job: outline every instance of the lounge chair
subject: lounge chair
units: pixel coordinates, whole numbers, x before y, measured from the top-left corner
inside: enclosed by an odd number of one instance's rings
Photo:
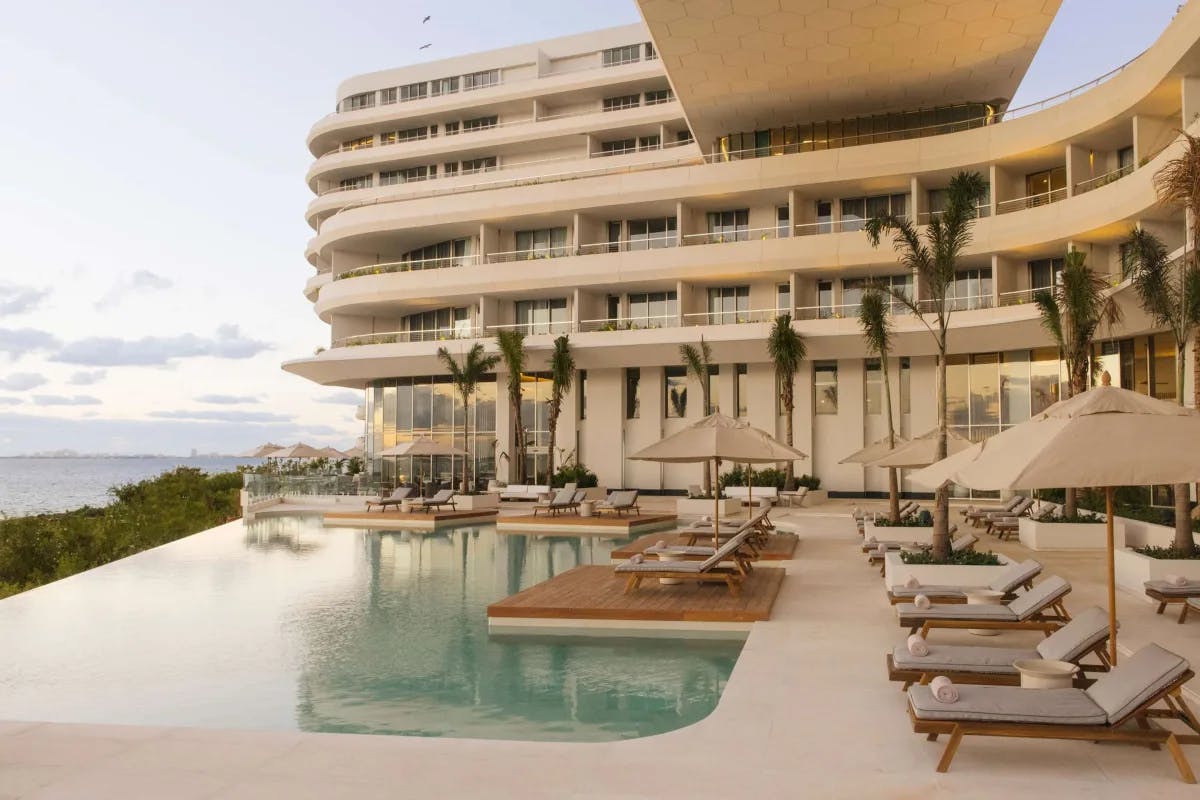
[[[572,487],[558,489],[548,501],[539,501],[533,508],[533,515],[536,516],[540,510],[552,515],[577,508],[577,504],[574,499],[577,491]]]
[[[369,514],[372,506],[379,506],[383,512],[388,506],[399,505],[406,499],[410,499],[415,491],[413,487],[402,486],[394,489],[392,493],[386,497],[382,497],[377,500],[368,500],[366,504],[366,509]]]
[[[989,512],[984,519],[987,532],[997,536],[1002,539],[1007,539],[1019,531],[1019,518],[1027,514],[1032,508],[1035,501],[1030,498],[1024,498],[1009,512]]]
[[[970,522],[977,527],[986,520],[987,516],[992,513],[1009,514],[1026,498],[1020,495],[1014,495],[1004,504],[997,506],[989,506],[969,507],[960,511],[966,522]]]
[[[630,510],[640,516],[640,510],[637,503],[638,490],[613,490],[606,498],[598,502],[595,507],[595,511],[614,511],[619,517]]]
[[[950,736],[936,771],[947,772],[964,736],[992,736],[1014,738],[1078,740],[1090,742],[1107,741],[1146,745],[1153,749],[1165,744],[1184,783],[1197,782],[1180,744],[1197,742],[1200,736],[1179,734],[1154,724],[1154,719],[1169,718],[1180,720],[1196,731],[1196,719],[1182,696],[1182,686],[1194,676],[1186,659],[1151,643],[1085,689],[1030,689],[1000,686],[959,686],[959,699],[953,703],[939,703],[929,685],[912,686],[908,691],[908,710],[914,731],[934,740],[943,733]],[[1162,701],[1167,708],[1152,708]]]
[[[690,499],[698,499],[704,497],[704,493],[701,485],[697,484],[692,484],[687,487],[687,497]]]
[[[931,604],[929,608],[919,609],[913,602],[895,605],[900,626],[925,636],[933,628],[1010,629],[1037,630],[1051,633],[1072,619],[1063,605],[1063,598],[1072,590],[1069,582],[1058,576],[1050,576],[1006,605],[962,604]]]
[[[721,518],[720,527],[715,535],[717,539],[726,539],[737,535],[746,524],[753,528],[752,539],[760,545],[765,545],[766,538],[774,528],[769,518],[769,507],[761,508],[747,519],[736,518],[730,519]],[[688,546],[695,545],[700,540],[707,537],[711,539],[714,535],[713,523],[710,521],[698,520],[683,530],[690,535]]]
[[[951,543],[951,553],[957,553],[973,549],[978,540],[977,536],[968,533],[954,539]],[[868,564],[872,565],[879,564],[879,574],[883,576],[886,572],[885,553],[880,553],[877,546],[874,550],[868,551]],[[911,546],[923,550],[930,550],[933,546],[920,543]],[[953,526],[950,532],[952,535],[957,526]],[[892,549],[887,552],[896,552]]]
[[[1176,623],[1181,624],[1185,622],[1193,605],[1187,601],[1192,598],[1200,598],[1200,581],[1189,580],[1185,585],[1180,586],[1169,583],[1165,580],[1153,580],[1143,583],[1146,595],[1159,603],[1156,613],[1161,615],[1168,604],[1181,604],[1181,610]]]
[[[450,489],[444,489],[439,491],[433,496],[429,498],[414,500],[413,505],[414,509],[418,507],[424,511],[431,509],[440,509],[442,506],[449,505],[453,511],[456,507],[453,498],[456,490]]]
[[[890,551],[900,550],[907,547],[910,548],[931,549],[932,545],[924,542],[915,542],[899,540],[878,540],[872,541],[869,538],[862,543],[862,552],[867,553],[878,550],[881,546]],[[956,533],[958,528],[957,524],[951,524],[949,528],[948,533],[952,536]],[[904,529],[902,525],[896,528],[899,532]],[[964,534],[964,536],[973,536],[973,534]]]
[[[668,555],[684,560],[705,560],[715,554],[721,548],[704,545],[668,545],[663,546],[653,545],[642,551],[645,557]],[[741,537],[746,528],[754,525],[753,520],[744,521],[735,532],[735,537],[739,537],[743,544],[730,555],[729,560],[738,561],[743,572],[748,574],[752,570],[751,563],[759,558],[760,553],[754,542],[754,536]]]
[[[957,683],[1004,685],[1020,685],[1020,673],[1013,664],[1019,660],[1059,660],[1078,664],[1083,658],[1094,654],[1100,663],[1083,665],[1076,683],[1091,682],[1082,676],[1084,671],[1105,672],[1110,667],[1105,648],[1109,635],[1108,613],[1095,605],[1078,615],[1069,623],[1038,643],[1037,648],[1021,649],[998,647],[928,644],[929,652],[924,656],[914,656],[905,644],[897,647],[886,658],[889,680],[903,683],[903,689],[914,683],[927,684],[936,675],[944,675]]]
[[[887,596],[891,605],[912,601],[920,593],[935,603],[963,603],[967,601],[966,593],[975,590],[988,590],[1002,592],[1007,596],[1014,594],[1019,587],[1030,588],[1033,580],[1042,571],[1042,565],[1035,560],[1029,559],[1022,562],[1012,562],[988,584],[984,586],[931,585],[908,588],[901,585],[894,586],[887,590]]]
[[[628,594],[636,590],[645,578],[663,578],[707,582],[725,582],[730,595],[740,596],[742,582],[748,571],[742,561],[733,557],[755,531],[748,523],[741,532],[726,542],[704,561],[689,561],[685,560],[664,562],[645,560],[629,559],[614,567],[615,574],[628,576],[624,592]],[[721,562],[734,559],[734,567],[720,567]]]

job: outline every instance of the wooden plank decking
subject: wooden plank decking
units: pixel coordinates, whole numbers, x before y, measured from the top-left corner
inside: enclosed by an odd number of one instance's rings
[[[758,567],[746,579],[740,596],[732,597],[723,584],[684,584],[665,586],[649,580],[631,594],[624,594],[625,579],[615,574],[611,566],[588,565],[577,567],[489,606],[488,619],[536,619],[692,622],[754,622],[768,619],[785,575],[785,569]]]
[[[402,530],[406,529],[427,530],[459,524],[493,521],[497,515],[496,510],[443,510],[428,512],[411,512],[407,513],[397,510],[389,510],[380,512],[352,511],[326,512],[323,517],[323,523],[328,526],[384,529],[389,530]]]
[[[501,516],[497,521],[497,530],[502,533],[516,534],[597,535],[626,537],[642,533],[675,527],[677,518],[672,514],[617,515],[613,514],[595,515],[591,517],[582,517],[574,514],[542,515]]]
[[[665,541],[669,546],[686,545],[691,535],[674,532],[663,533],[649,534],[612,551],[611,556],[612,560],[625,560],[638,553],[642,553],[646,548],[653,546],[659,541]],[[788,560],[792,558],[799,541],[797,534],[777,532],[769,535],[767,547],[760,554],[760,560],[768,561]],[[702,536],[694,543],[698,545],[712,545],[711,533],[707,538]]]

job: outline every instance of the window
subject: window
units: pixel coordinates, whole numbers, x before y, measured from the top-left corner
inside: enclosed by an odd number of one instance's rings
[[[1151,369],[1151,384],[1153,388],[1152,396],[1159,399],[1176,400],[1176,352],[1174,343],[1169,335],[1157,334],[1148,337],[1148,349],[1151,355],[1150,363]]]
[[[628,220],[628,250],[634,250],[655,249],[674,246],[676,242],[676,217],[670,217],[645,220]]]
[[[637,44],[622,46],[602,50],[602,67],[610,67],[637,62],[640,60],[641,45]]]
[[[748,222],[748,208],[728,211],[708,212],[707,219],[709,238],[710,242],[749,241]]]
[[[358,176],[340,180],[339,185],[340,189],[345,190],[353,190],[367,188],[371,188],[373,184],[373,176],[369,174],[368,175]]]
[[[401,260],[405,262],[410,262],[410,269],[415,270],[440,268],[461,266],[467,254],[468,240],[464,238],[446,241],[413,250],[405,254]]]
[[[776,238],[786,238],[790,236],[791,227],[790,222],[790,208],[786,205],[777,207],[776,212]]]
[[[985,268],[965,270],[956,272],[954,281],[947,296],[951,310],[972,310],[992,307],[992,271],[990,267]]]
[[[462,76],[462,87],[463,91],[468,91],[480,89],[500,84],[500,74],[498,69],[489,70],[481,71]]]
[[[425,126],[415,128],[386,132],[380,135],[381,144],[392,144],[427,139],[430,133],[429,128]]]
[[[735,397],[734,402],[737,417],[742,418],[748,416],[748,401],[750,394],[748,383],[748,364],[735,364],[735,380],[734,389]]]
[[[457,135],[460,131],[460,122],[456,121],[451,122],[446,122],[443,127],[446,136]]]
[[[425,166],[425,165],[380,172],[380,185],[393,185],[411,182],[423,181],[437,177],[437,164]]]
[[[708,408],[704,410],[706,416],[720,411],[720,370],[719,365],[710,365],[708,376],[708,395],[709,399]]]
[[[776,285],[776,309],[779,314],[793,315],[794,311],[791,296],[791,288],[790,283],[782,283]]]
[[[461,163],[462,174],[466,175],[489,171],[493,171],[497,169],[497,158],[494,156],[465,160]]]
[[[459,92],[459,78],[457,76],[433,80],[429,83],[432,96],[438,96],[455,93]]]
[[[900,362],[899,391],[900,397],[900,414],[911,414],[911,365],[909,357],[901,357]]]
[[[878,359],[865,361],[865,378],[864,382],[865,398],[865,414],[870,415],[881,415],[885,412],[883,385],[883,379],[881,363]]]
[[[619,252],[621,249],[622,227],[622,222],[618,220],[607,222],[608,252]]]
[[[1052,288],[1058,284],[1065,263],[1063,258],[1051,258],[1049,259],[1041,259],[1028,262],[1030,290],[1034,291]]]
[[[815,362],[814,367],[814,413],[819,414],[837,414],[838,410],[837,362]]]
[[[834,314],[833,303],[833,284],[831,280],[818,281],[817,291],[818,318],[823,319],[833,318]]]
[[[634,94],[632,95],[627,95],[603,98],[603,111],[607,112],[639,107],[640,95]]]
[[[341,150],[354,150],[374,147],[374,136],[365,136],[343,142]]]
[[[833,227],[832,212],[832,201],[826,200],[819,200],[815,202],[816,226],[817,233],[823,234],[832,232]]]
[[[398,99],[398,88],[392,87],[380,91],[380,104],[382,105],[395,104]]]
[[[686,368],[682,366],[666,366],[664,370],[664,394],[665,416],[669,418],[686,418],[687,400],[687,375]]]
[[[580,420],[586,420],[587,414],[587,369],[580,369],[577,374],[577,392],[579,400],[579,404],[578,415]]]
[[[646,60],[654,60],[658,58],[653,42],[646,42],[644,45],[645,56]]]
[[[1035,207],[1060,200],[1065,197],[1066,181],[1066,169],[1064,165],[1050,169],[1026,175],[1026,207]]]
[[[1135,163],[1134,149],[1131,145],[1118,150],[1117,155],[1118,169],[1125,173],[1133,170]]]
[[[611,321],[619,320],[621,316],[620,309],[620,303],[621,299],[619,295],[607,295],[606,299],[607,319]]]
[[[425,82],[419,82],[400,87],[399,95],[401,103],[415,100],[426,99],[428,92],[428,84]]]
[[[601,143],[601,153],[604,155],[615,155],[635,152],[636,148],[636,140],[632,138],[606,141]]]
[[[948,199],[948,189],[931,189],[928,193],[928,211],[930,216],[940,215],[945,210]],[[989,216],[989,208],[991,192],[990,183],[984,183],[984,195],[978,200],[977,214],[981,217]]]
[[[443,177],[453,177],[459,174],[459,162],[447,162],[443,164]]]
[[[694,139],[689,128],[689,130],[677,131],[676,134],[676,142],[679,144],[691,143]]]
[[[1122,242],[1119,246],[1119,260],[1122,277],[1128,277],[1130,273],[1137,265],[1136,253],[1128,242]]]
[[[523,330],[526,335],[565,333],[569,325],[566,297],[534,300],[516,302],[516,322]]]
[[[862,297],[868,286],[877,286],[888,292],[889,312],[894,313],[906,313],[908,309],[893,296],[889,292],[897,292],[907,297],[912,298],[912,274],[880,276],[865,278],[842,279],[842,307],[846,316],[858,316]]]
[[[640,415],[640,368],[625,368],[625,419],[637,419]]]
[[[644,136],[638,137],[638,151],[644,151],[661,149],[661,136],[657,135]]]
[[[662,89],[660,90],[648,91],[644,93],[644,105],[649,106],[671,102],[674,98],[672,91],[669,89]]]
[[[555,228],[521,231],[516,232],[516,251],[525,259],[567,256],[567,227],[557,227]]]
[[[408,332],[410,341],[435,341],[469,336],[471,332],[470,309],[463,307],[458,308],[445,308],[408,315],[404,317],[402,329]]]
[[[628,320],[635,328],[652,328],[675,327],[678,321],[677,314],[678,306],[676,290],[645,293],[632,293],[628,295],[629,311]],[[613,310],[610,299],[610,312]],[[613,314],[609,316],[614,318],[618,315]]]
[[[736,286],[734,287],[713,287],[708,289],[708,324],[713,325],[742,323],[748,321],[749,303],[749,286]]]
[[[489,129],[496,127],[498,123],[498,119],[497,115],[491,115],[476,118],[468,119],[462,121],[462,130],[465,132],[471,132]],[[449,129],[446,133],[449,134]]]
[[[895,194],[845,199],[841,200],[841,231],[856,231],[864,229],[866,220],[876,217],[892,214],[898,216],[905,216],[907,212],[907,194]]]
[[[347,98],[343,102],[343,111],[349,111],[373,107],[375,104],[375,91],[353,95]]]

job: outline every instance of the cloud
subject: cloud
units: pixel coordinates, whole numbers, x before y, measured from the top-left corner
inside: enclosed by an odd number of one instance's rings
[[[0,405],[13,405],[20,404],[22,401],[19,397],[4,396],[0,398]]]
[[[259,403],[258,397],[245,395],[246,396],[217,394],[207,394],[196,397],[195,400],[200,403],[224,405]]]
[[[69,406],[98,405],[102,402],[97,398],[92,396],[82,395],[67,396],[61,395],[33,395],[32,399],[34,404],[44,406]]]
[[[117,281],[94,305],[96,309],[102,309],[117,305],[128,295],[136,292],[165,290],[171,288],[174,284],[170,279],[147,270],[137,270],[130,275]]]
[[[232,410],[225,411],[209,410],[192,411],[184,410],[175,411],[160,411],[150,412],[149,416],[160,419],[251,423],[288,422],[293,421],[291,416],[268,412]]]
[[[68,380],[68,384],[81,386],[95,384],[106,377],[106,370],[100,369],[95,370],[83,371],[78,371],[72,374]]]
[[[235,324],[218,326],[214,337],[202,337],[190,333],[169,337],[150,336],[135,340],[126,340],[108,337],[93,337],[69,343],[52,357],[52,361],[89,366],[162,366],[179,359],[198,357],[209,357],[229,359],[246,359],[271,348],[268,343],[243,337]]]
[[[12,391],[26,391],[43,385],[47,383],[47,379],[42,375],[35,373],[22,373],[12,373],[4,377],[0,377],[0,389]]]
[[[25,313],[36,309],[50,293],[50,289],[41,289],[10,284],[0,284],[0,315],[13,315]]]
[[[361,404],[364,400],[364,395],[362,392],[347,391],[328,396],[315,398],[316,402],[334,404]]]
[[[0,354],[5,354],[12,358],[16,358],[29,353],[51,350],[59,345],[58,339],[48,332],[29,328],[13,329],[0,328]]]

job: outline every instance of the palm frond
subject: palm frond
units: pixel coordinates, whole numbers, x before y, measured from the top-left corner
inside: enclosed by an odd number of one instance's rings
[[[890,318],[890,304],[881,288],[872,284],[867,289],[860,300],[859,320],[868,352],[884,357],[891,350],[892,326]]]

